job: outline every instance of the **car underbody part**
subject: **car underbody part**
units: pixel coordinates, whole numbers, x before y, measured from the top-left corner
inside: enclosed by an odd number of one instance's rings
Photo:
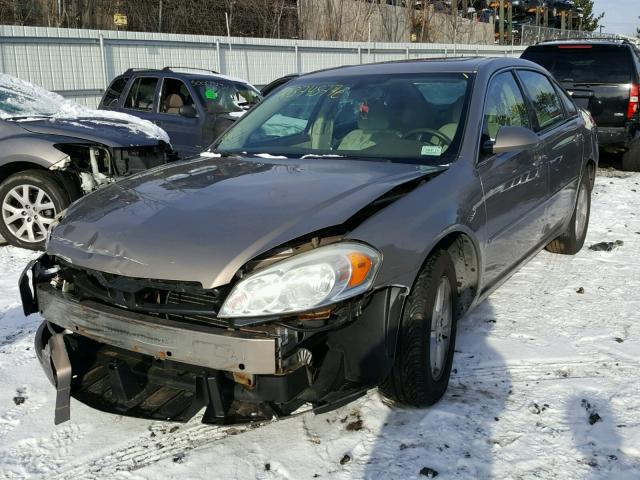
[[[403,287],[390,287],[378,290],[362,298],[347,301],[320,315],[281,317],[276,325],[270,323],[240,327],[211,315],[201,315],[202,297],[213,298],[209,291],[191,285],[112,276],[89,280],[96,291],[89,290],[79,268],[70,266],[53,257],[44,255],[25,270],[20,280],[20,289],[26,315],[38,310],[46,318],[36,336],[37,355],[48,377],[58,390],[57,421],[64,421],[68,413],[67,394],[96,409],[129,416],[185,422],[204,408],[203,422],[223,424],[257,421],[289,415],[308,402],[317,413],[334,409],[358,397],[385,378],[393,364],[400,314],[406,291]],[[223,301],[229,290],[223,288],[205,309]],[[66,391],[65,362],[66,354],[71,366],[70,386]],[[153,306],[152,299],[156,299],[158,308],[143,312],[136,309]]]
[[[56,425],[64,422],[70,420],[70,397],[71,387],[72,369],[67,352],[64,346],[64,338],[63,334],[57,333],[51,336],[48,343],[52,365],[55,370],[56,386],[57,391],[54,422]]]

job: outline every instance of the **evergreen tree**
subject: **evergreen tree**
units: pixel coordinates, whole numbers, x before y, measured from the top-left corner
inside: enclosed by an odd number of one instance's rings
[[[583,31],[595,31],[599,25],[599,21],[605,16],[604,12],[597,16],[593,13],[594,4],[594,0],[575,0],[576,7],[581,7],[583,10]]]

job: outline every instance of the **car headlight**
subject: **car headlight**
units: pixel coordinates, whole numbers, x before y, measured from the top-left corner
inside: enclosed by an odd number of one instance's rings
[[[360,294],[368,290],[371,286],[382,260],[381,254],[376,250],[368,246],[353,242],[344,242],[325,246],[293,256],[249,275],[236,284],[225,301],[219,313],[220,318],[263,316],[277,314],[302,312],[329,305]]]

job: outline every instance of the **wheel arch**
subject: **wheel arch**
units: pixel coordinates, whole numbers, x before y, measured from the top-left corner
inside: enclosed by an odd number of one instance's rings
[[[6,162],[0,165],[0,183],[6,180],[10,176],[16,173],[28,170],[36,170],[49,171],[44,165],[50,165],[50,162],[40,161],[39,163],[36,158],[27,157],[26,159],[22,158],[15,160]]]
[[[79,186],[77,178],[73,175],[69,173],[60,171],[52,171],[49,167],[51,163],[44,159],[40,159],[36,157],[24,156],[17,159],[5,162],[0,165],[0,183],[4,182],[12,175],[22,172],[33,170],[45,172],[49,173],[59,186],[65,190],[69,203],[81,197],[82,193]]]
[[[462,226],[455,226],[444,232],[425,252],[422,263],[416,275],[416,279],[433,253],[441,249],[448,253],[452,261],[456,273],[458,300],[457,310],[458,318],[462,317],[473,305],[478,295],[480,283],[481,257],[479,246],[472,232]]]

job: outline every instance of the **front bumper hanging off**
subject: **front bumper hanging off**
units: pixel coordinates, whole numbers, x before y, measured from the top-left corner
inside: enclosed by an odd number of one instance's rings
[[[359,319],[322,337],[328,351],[316,367],[314,375],[305,363],[283,363],[281,346],[277,337],[211,326],[191,324],[135,312],[77,297],[51,285],[51,279],[57,271],[49,261],[29,263],[20,279],[19,284],[25,315],[39,311],[45,319],[35,336],[36,352],[46,374],[57,390],[55,423],[69,420],[70,396],[94,408],[111,413],[162,420],[187,421],[204,408],[203,423],[234,423],[267,419],[289,414],[305,403],[311,403],[317,413],[336,408],[362,394],[388,374],[395,351],[395,334],[404,296],[401,289],[386,289],[375,294]]]

